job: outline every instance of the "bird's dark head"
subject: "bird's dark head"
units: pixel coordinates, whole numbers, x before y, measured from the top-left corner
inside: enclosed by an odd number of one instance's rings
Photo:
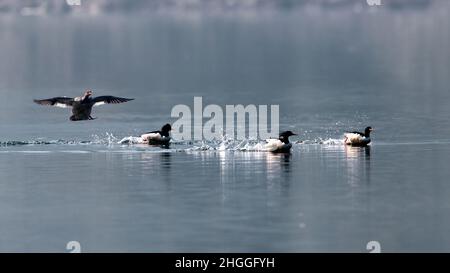
[[[289,136],[298,135],[296,134],[291,131],[285,131],[281,133],[280,132],[280,136],[289,137]]]
[[[365,133],[364,131],[365,136],[370,136],[370,134],[373,130],[372,127],[368,126],[370,127],[366,127],[365,129]]]
[[[172,129],[170,124],[166,124],[161,128],[161,132],[166,133],[170,132]]]
[[[285,143],[289,143],[289,137],[291,136],[298,135],[296,134],[291,131],[285,131],[281,133],[280,132],[279,139],[280,140]]]
[[[85,95],[84,93],[85,98],[90,97],[88,96],[92,96],[93,93],[92,90],[87,89],[86,91],[85,89]]]

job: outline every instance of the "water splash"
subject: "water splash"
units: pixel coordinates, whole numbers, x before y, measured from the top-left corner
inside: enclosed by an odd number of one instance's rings
[[[222,139],[209,141],[177,141],[171,140],[171,148],[180,149],[187,151],[268,151],[265,147],[266,142],[262,140],[251,139],[237,140],[229,138],[225,134]],[[40,139],[32,140],[18,140],[0,141],[0,147],[34,145],[97,145],[111,147],[128,145],[130,146],[134,145],[145,144],[143,139],[140,137],[131,136],[119,138],[110,133],[107,132],[103,135],[92,135],[90,140],[61,140],[63,139],[53,140]],[[293,146],[302,145],[326,145],[330,146],[343,144],[342,139],[326,138],[327,139],[318,138],[316,139],[293,142]]]
[[[295,144],[314,145],[327,145],[329,146],[340,145],[344,144],[343,139],[329,138],[324,138],[326,139],[321,138],[317,138],[317,139],[308,140],[304,140],[295,142]]]
[[[30,145],[28,146],[35,145],[104,145],[111,146],[117,143],[117,138],[113,134],[106,132],[104,136],[92,135],[92,140],[65,140],[61,139],[55,140],[48,140],[40,138],[35,140],[14,140],[0,141],[0,147],[5,146],[21,146]]]
[[[3,146],[14,146],[35,145],[71,145],[84,144],[88,142],[84,141],[64,140],[47,140],[49,141],[43,140],[32,140],[26,141],[10,140],[8,141],[4,141],[0,142],[0,147]]]
[[[192,146],[186,150],[190,151],[266,151],[265,142],[263,141],[252,139],[237,140],[231,139],[224,135],[221,140],[205,141],[191,142]]]
[[[130,137],[125,137],[121,139],[121,140],[117,142],[117,144],[122,145],[142,144],[144,144],[144,141],[142,137],[138,137],[128,136]]]
[[[117,143],[118,143],[118,138],[113,135],[113,134],[106,132],[105,135],[106,136],[92,135],[93,141],[92,139],[91,144],[97,144],[101,145],[112,146]]]

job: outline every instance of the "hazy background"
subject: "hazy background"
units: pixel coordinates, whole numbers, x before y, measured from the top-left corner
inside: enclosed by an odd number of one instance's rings
[[[304,139],[335,137],[354,127],[363,127],[375,117],[382,120],[381,124],[370,124],[384,130],[379,139],[395,137],[401,141],[418,139],[439,140],[450,133],[447,113],[449,62],[448,1],[383,1],[381,7],[371,7],[362,1],[217,1],[82,1],[81,6],[70,7],[62,1],[3,1],[0,16],[0,93],[8,98],[0,101],[0,126],[35,125],[37,119],[66,124],[67,110],[42,108],[32,104],[31,99],[55,96],[77,96],[89,87],[97,94],[109,94],[137,98],[132,103],[95,109],[95,114],[104,119],[92,133],[116,132],[120,135],[136,133],[144,128],[159,127],[170,118],[170,108],[179,103],[193,105],[193,96],[203,96],[204,104],[280,104],[281,129],[288,127],[299,131]],[[16,132],[3,128],[3,139],[22,139],[31,134],[41,137],[58,134],[58,129],[52,130],[51,135],[36,128],[21,133],[22,126]],[[41,6],[45,12],[39,15],[21,16],[21,9]],[[108,119],[127,122],[116,129],[113,124],[105,125]]]
[[[25,0],[21,1],[7,0],[2,0],[0,3],[0,11],[4,13],[19,13],[23,15],[69,14],[75,14],[79,13],[92,15],[114,13],[137,13],[160,12],[180,12],[187,13],[191,12],[212,13],[247,12],[252,12],[282,10],[293,10],[301,8],[348,9],[359,9],[368,4],[366,0],[134,0],[130,1],[118,0],[66,0],[62,1],[58,0]],[[381,2],[384,7],[391,9],[414,9],[426,8],[436,2],[446,2],[442,0],[382,0]],[[80,2],[82,5],[75,5]]]
[[[364,1],[224,1],[81,1],[81,6],[70,7],[62,1],[0,1],[0,251],[64,251],[67,241],[79,240],[83,251],[248,251],[252,252],[347,251],[366,252],[366,242],[379,240],[383,251],[450,251],[449,155],[450,143],[450,22],[448,1],[415,1],[382,0],[382,6],[370,6]],[[308,144],[295,144],[290,157],[240,149],[247,146],[235,143],[220,151],[221,143],[179,143],[166,150],[155,147],[116,144],[121,138],[160,128],[162,124],[171,121],[170,112],[175,104],[193,105],[193,96],[203,96],[204,104],[280,104],[280,129],[290,129],[300,134],[293,141],[302,140]],[[96,121],[70,122],[68,110],[35,105],[31,99],[58,96],[79,96],[88,87],[98,95],[108,94],[136,98],[131,103],[95,108]],[[369,124],[375,129],[372,148],[348,148],[339,143],[345,130],[361,130]]]

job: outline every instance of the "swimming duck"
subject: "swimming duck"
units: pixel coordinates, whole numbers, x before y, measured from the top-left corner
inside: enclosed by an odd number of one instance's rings
[[[93,93],[91,90],[86,90],[83,96],[73,98],[65,97],[56,97],[48,99],[38,100],[34,100],[35,103],[42,105],[47,105],[65,108],[72,107],[72,114],[73,114],[70,118],[71,121],[87,120],[91,120],[96,119],[91,116],[92,107],[101,105],[106,104],[116,104],[125,102],[133,100],[133,99],[124,98],[111,96],[105,96],[91,97]]]
[[[268,151],[276,153],[289,153],[292,146],[292,145],[289,141],[289,137],[291,136],[298,135],[290,131],[285,131],[281,133],[280,134],[278,139],[268,139],[266,140],[267,144],[265,146],[267,150]]]
[[[372,126],[371,128],[370,126],[365,128],[364,133],[358,132],[356,131],[352,132],[348,132],[344,134],[344,143],[348,145],[357,146],[364,146],[368,145],[371,141],[370,136],[371,131],[373,131]]]
[[[148,132],[141,135],[142,140],[147,144],[152,145],[169,145],[169,142],[171,138],[170,136],[170,132],[172,129],[170,124],[166,124],[160,129],[162,130],[156,131]]]

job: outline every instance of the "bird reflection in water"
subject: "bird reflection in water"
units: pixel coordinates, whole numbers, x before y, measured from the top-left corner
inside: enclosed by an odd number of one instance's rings
[[[161,152],[160,155],[160,164],[163,169],[170,169],[171,167],[171,159],[172,153],[170,152]]]
[[[345,155],[347,164],[347,168],[348,174],[347,172],[348,181],[350,185],[355,186],[361,183],[361,182],[370,183],[370,164],[371,150],[371,146],[361,147],[345,146]]]
[[[291,179],[291,165],[292,153],[267,153],[266,158],[267,177],[269,181],[279,181],[283,188],[287,188]]]
[[[171,190],[172,188],[172,168],[171,170],[172,164],[172,153],[170,152],[160,152],[159,155],[160,162],[159,166],[160,166],[162,180],[164,181],[167,190]]]
[[[281,167],[286,169],[286,171],[290,171],[290,162],[292,158],[292,154],[290,153],[267,153],[267,155],[266,159],[269,164],[271,163],[278,162]]]
[[[352,158],[357,158],[361,159],[362,158],[366,160],[370,160],[371,150],[371,146],[370,145],[363,147],[349,146],[345,146],[345,151],[346,157],[347,159]]]
[[[172,152],[162,151],[164,152],[159,152],[141,153],[141,165],[143,173],[148,175],[157,172],[161,171],[165,178],[166,177],[170,176],[171,172],[172,162]],[[160,168],[155,168],[157,166]]]
[[[170,149],[170,143],[165,143],[167,144],[146,144],[153,147],[158,147],[162,149]]]

